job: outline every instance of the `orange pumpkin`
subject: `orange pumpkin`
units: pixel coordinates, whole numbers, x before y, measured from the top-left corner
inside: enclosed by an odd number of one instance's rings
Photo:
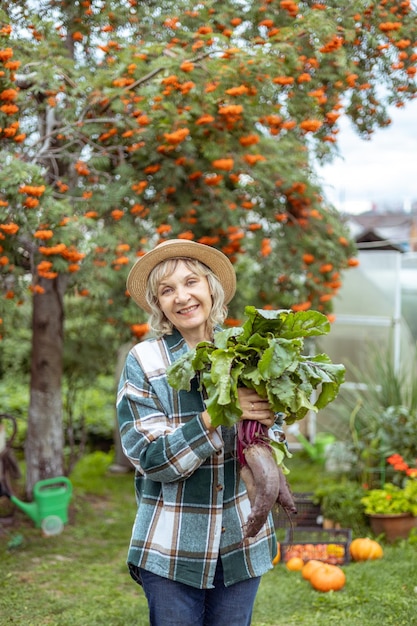
[[[322,566],[316,568],[312,573],[310,579],[310,583],[315,590],[323,592],[336,591],[341,589],[345,586],[346,578],[344,571],[339,566],[323,563]]]
[[[306,562],[301,571],[303,579],[310,580],[312,574],[317,568],[322,566],[323,562],[319,560],[315,559],[310,559],[310,560]]]
[[[302,558],[298,557],[292,557],[286,562],[286,566],[289,570],[294,571],[301,570],[304,565],[304,562]]]
[[[358,561],[371,560],[378,559],[383,557],[383,550],[380,544],[376,541],[372,539],[368,538],[356,538],[351,542],[350,547],[350,554],[353,560]]]

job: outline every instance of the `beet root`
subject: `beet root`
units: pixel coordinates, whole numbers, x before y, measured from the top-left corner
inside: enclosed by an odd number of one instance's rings
[[[247,447],[244,451],[246,465],[241,468],[247,467],[249,471],[243,471],[242,478],[247,486],[249,499],[251,503],[251,511],[244,528],[244,538],[254,537],[259,532],[266,521],[269,513],[278,497],[280,485],[280,477],[279,470],[269,446],[255,444]],[[248,484],[245,480],[245,472],[248,479]]]
[[[287,514],[296,514],[297,510],[295,502],[291,491],[286,478],[281,468],[278,465],[278,469],[280,476],[280,480],[279,491],[277,499],[277,503],[282,507]]]

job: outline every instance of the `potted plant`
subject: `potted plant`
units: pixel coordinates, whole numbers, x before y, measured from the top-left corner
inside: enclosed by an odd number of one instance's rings
[[[331,482],[322,485],[315,490],[313,494],[313,502],[320,505],[322,515],[323,515],[323,528],[350,528],[356,533],[361,533],[366,525],[366,519],[361,499],[365,495],[365,491],[357,482],[346,480],[342,480],[337,482]]]
[[[404,475],[400,485],[393,482],[387,482],[382,487],[368,490],[365,496],[360,499],[369,518],[371,527],[375,534],[385,534],[386,539],[391,542],[398,538],[407,538],[412,528],[417,527],[417,469],[410,468],[401,455],[395,454],[390,456],[387,460],[394,470]]]

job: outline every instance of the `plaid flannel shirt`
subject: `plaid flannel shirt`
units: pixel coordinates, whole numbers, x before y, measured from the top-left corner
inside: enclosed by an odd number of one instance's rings
[[[250,505],[244,483],[240,478],[235,446],[236,428],[217,428],[213,433],[206,429],[200,415],[205,406],[195,378],[191,391],[176,391],[167,383],[166,368],[189,349],[179,332],[175,331],[172,335],[146,340],[133,347],[127,358],[118,389],[117,410],[123,450],[135,467],[135,486],[137,509],[127,559],[128,563],[167,578],[198,588],[212,588],[217,559],[221,557],[226,585],[261,575],[272,567],[271,562],[276,553],[276,543],[272,515],[257,536],[243,541],[242,529],[250,512]]]

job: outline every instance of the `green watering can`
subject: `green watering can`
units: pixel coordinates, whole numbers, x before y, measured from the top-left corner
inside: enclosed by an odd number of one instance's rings
[[[44,528],[44,523],[57,518],[58,523],[64,524],[68,522],[68,507],[72,494],[72,483],[66,476],[60,476],[38,481],[33,488],[33,502],[24,502],[20,500],[15,496],[9,495],[11,501],[34,521],[36,528]]]

